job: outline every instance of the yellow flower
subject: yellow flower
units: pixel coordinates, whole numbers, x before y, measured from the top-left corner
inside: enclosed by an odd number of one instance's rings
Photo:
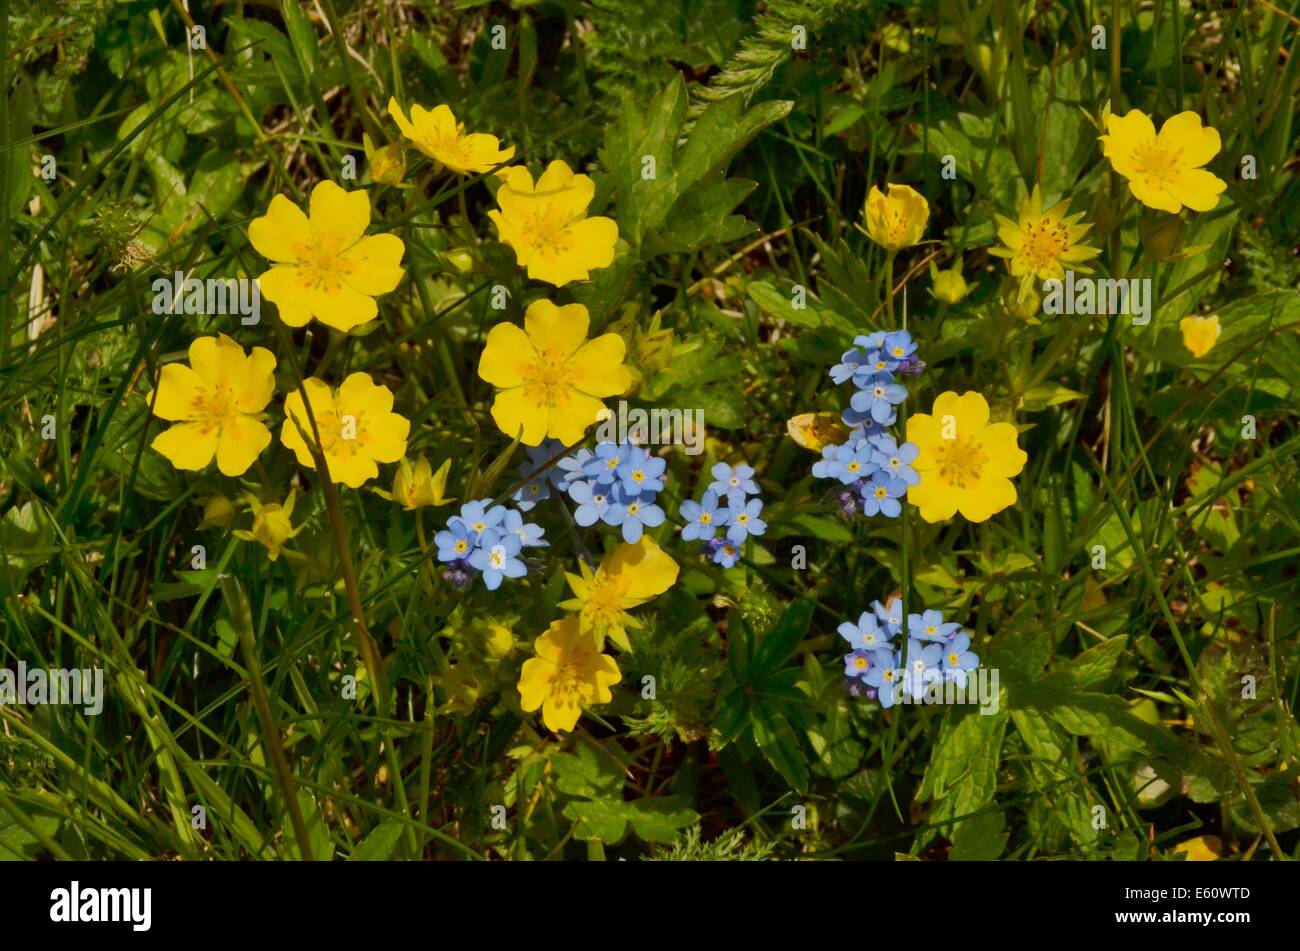
[[[957,393],[948,390],[935,399],[932,415],[914,414],[907,419],[907,439],[918,446],[919,452],[913,466],[921,481],[908,490],[908,501],[917,506],[923,519],[931,523],[948,519],[959,511],[968,521],[981,522],[1016,502],[1017,492],[1010,478],[1020,473],[1028,457],[1018,446],[1016,426],[1006,422],[989,424],[989,407],[983,396],[975,392]]]
[[[932,293],[935,298],[950,305],[958,303],[968,294],[970,289],[961,272],[959,261],[952,269],[940,271],[932,260],[929,266],[933,286]]]
[[[265,216],[254,220],[249,227],[249,239],[258,252],[276,264],[257,279],[262,295],[277,305],[284,323],[295,327],[304,325],[313,317],[343,333],[374,318],[378,312],[374,297],[392,291],[405,273],[399,264],[404,253],[403,241],[392,234],[363,236],[371,217],[369,198],[364,190],[349,192],[330,181],[317,183],[310,196],[310,217],[284,195],[275,195]]]
[[[201,529],[212,527],[228,529],[235,513],[234,502],[222,495],[215,495],[203,501],[204,507],[203,517],[197,528]]]
[[[404,152],[400,143],[393,143],[377,148],[368,134],[363,132],[363,147],[372,180],[381,184],[398,185],[402,182],[406,169],[406,162]]]
[[[245,540],[258,542],[268,549],[269,560],[273,562],[278,559],[286,542],[301,532],[304,526],[293,527],[290,520],[295,502],[295,491],[292,487],[283,506],[276,503],[263,504],[253,495],[246,496],[254,516],[252,531],[236,530],[232,533],[237,537]],[[295,555],[298,553],[283,551],[287,555]]]
[[[349,375],[335,395],[324,381],[313,377],[304,382],[312,414],[319,431],[320,447],[327,462],[330,478],[356,489],[378,474],[377,462],[395,462],[405,455],[410,420],[392,412],[393,394],[385,387],[374,383],[368,374],[359,372]],[[281,442],[294,452],[302,465],[314,468],[315,462],[306,439],[315,442],[315,435],[300,392],[296,389],[284,400],[286,417],[281,433]]]
[[[562,608],[576,612],[584,629],[592,631],[599,649],[607,636],[625,650],[630,649],[626,627],[639,627],[640,623],[627,612],[665,592],[675,583],[679,569],[677,563],[648,536],[644,535],[635,544],[623,544],[606,556],[595,573],[585,562],[580,563],[580,575],[565,573],[575,597],[560,604]]]
[[[377,494],[400,503],[406,510],[413,510],[426,506],[441,506],[452,499],[444,495],[451,462],[450,458],[444,461],[437,473],[433,473],[427,460],[422,454],[413,466],[408,459],[402,459],[396,472],[391,493],[376,490]]]
[[[1022,277],[1022,294],[1034,277],[1043,280],[1064,278],[1065,264],[1080,273],[1092,270],[1082,263],[1099,255],[1099,249],[1080,243],[1092,226],[1080,223],[1084,213],[1066,216],[1069,200],[1064,200],[1044,211],[1040,187],[1035,185],[1031,195],[1020,203],[1018,222],[999,215],[995,216],[998,223],[998,235],[1004,246],[990,249],[991,254],[1008,259],[1008,267],[1012,276]]]
[[[1208,317],[1194,316],[1184,317],[1180,322],[1183,344],[1196,358],[1204,357],[1215,345],[1221,333],[1221,327],[1217,314]]]
[[[190,366],[172,362],[162,368],[156,394],[149,394],[145,401],[153,404],[153,414],[162,419],[180,422],[153,438],[151,446],[180,470],[198,470],[208,466],[215,454],[219,470],[227,476],[241,476],[269,443],[272,435],[262,421],[262,411],[273,395],[275,358],[267,349],[256,346],[248,356],[236,342],[224,335],[197,338],[189,348]]]
[[[1107,133],[1099,137],[1114,170],[1127,179],[1132,195],[1147,207],[1177,213],[1185,206],[1197,212],[1215,208],[1227,184],[1202,167],[1219,152],[1221,145],[1219,133],[1213,127],[1203,126],[1195,112],[1185,111],[1166,120],[1158,134],[1150,117],[1135,108],[1124,116],[1106,115]]]
[[[412,105],[409,121],[395,98],[389,98],[388,111],[406,137],[424,154],[460,174],[473,174],[486,172],[511,160],[515,153],[514,147],[501,148],[498,137],[483,133],[465,134],[463,123],[458,123],[448,105],[440,105],[429,111],[418,105]]]
[[[600,652],[592,634],[583,630],[577,617],[567,617],[553,623],[534,643],[535,657],[524,663],[518,684],[522,710],[530,712],[541,708],[546,728],[556,732],[573,730],[584,706],[608,702],[613,698],[609,687],[621,679],[621,673],[613,658]]]
[[[535,185],[528,169],[518,166],[499,172],[503,182],[496,195],[500,210],[489,211],[489,216],[497,226],[501,240],[513,247],[519,267],[527,267],[528,277],[561,286],[576,280],[586,280],[591,270],[606,267],[612,262],[618,234],[617,224],[608,217],[585,217],[586,209],[594,196],[595,184],[589,176],[574,173],[565,162],[557,160],[551,163]]]
[[[866,221],[866,232],[871,239],[888,250],[895,251],[915,245],[921,238],[929,217],[928,203],[922,195],[907,185],[887,184],[888,197],[873,185],[864,206],[864,217]]]
[[[543,298],[530,305],[525,313],[525,331],[510,323],[497,324],[489,333],[477,372],[482,379],[500,388],[490,412],[500,429],[511,439],[522,431],[521,442],[534,447],[549,435],[569,446],[579,441],[604,408],[601,398],[626,392],[632,380],[623,363],[626,345],[618,334],[608,333],[588,341],[589,311],[579,303],[559,307]]]

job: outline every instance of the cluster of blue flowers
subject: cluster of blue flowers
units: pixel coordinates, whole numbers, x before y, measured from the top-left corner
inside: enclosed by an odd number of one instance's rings
[[[622,538],[629,543],[637,543],[646,529],[660,526],[667,516],[655,500],[664,487],[665,460],[632,443],[604,441],[597,444],[594,452],[584,448],[562,458],[543,473],[542,468],[565,451],[557,440],[546,440],[538,447],[528,450],[529,462],[520,471],[528,480],[513,497],[524,512],[549,495],[552,488],[567,493],[577,507],[573,514],[577,525],[588,527],[598,522],[621,527]]]
[[[437,533],[434,538],[439,561],[447,564],[443,577],[460,589],[467,587],[477,574],[481,574],[488,590],[496,590],[504,578],[521,578],[527,573],[527,567],[521,556],[522,549],[549,545],[543,538],[544,530],[534,523],[525,523],[520,512],[501,505],[492,505],[491,498],[464,503],[459,514],[448,519],[446,529]]]
[[[740,546],[751,536],[763,536],[767,526],[761,515],[764,503],[758,498],[759,488],[753,477],[756,471],[749,465],[731,466],[725,463],[717,463],[711,468],[712,480],[700,501],[686,500],[680,505],[679,514],[685,524],[681,532],[684,541],[698,540],[704,542],[701,553],[728,570],[736,564],[740,556]],[[724,527],[726,532],[719,538],[718,531]],[[721,500],[726,500],[726,507],[719,508]]]
[[[900,377],[919,375],[926,366],[916,355],[917,346],[907,331],[877,332],[855,338],[854,347],[843,354],[840,362],[831,368],[830,376],[837,385],[851,380],[856,389],[841,419],[853,430],[845,443],[823,447],[823,458],[812,466],[813,477],[836,479],[847,487],[839,496],[845,514],[883,515],[892,519],[902,513],[900,500],[920,478],[911,466],[919,450],[913,442],[899,445],[886,429],[897,421],[897,407],[907,396],[907,388],[895,380]]]
[[[857,623],[845,622],[837,630],[853,649],[844,656],[846,685],[851,695],[879,699],[882,707],[889,708],[903,696],[920,701],[929,685],[950,681],[962,689],[967,685],[968,673],[979,666],[979,657],[970,650],[970,638],[957,623],[946,623],[940,611],[931,609],[907,616],[906,655],[895,646],[894,639],[902,634],[901,600],[896,598],[885,604],[875,601],[870,611],[863,612]]]

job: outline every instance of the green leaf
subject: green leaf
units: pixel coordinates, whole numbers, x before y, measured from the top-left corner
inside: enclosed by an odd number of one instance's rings
[[[756,743],[766,759],[794,789],[804,790],[808,783],[808,773],[804,755],[797,735],[783,714],[763,700],[759,700],[751,706],[751,722]]]
[[[1006,823],[1005,814],[1001,811],[991,811],[968,819],[959,825],[953,839],[953,846],[947,855],[950,861],[991,861],[1000,857],[1006,845],[1008,834],[1004,831]]]
[[[628,804],[631,808],[629,818],[635,833],[646,842],[667,843],[675,840],[680,830],[694,824],[699,818],[698,813],[685,804],[685,799],[677,796],[638,800]]]
[[[814,604],[811,598],[802,598],[791,603],[771,630],[761,638],[749,669],[750,677],[758,681],[763,675],[773,673],[793,655],[795,649],[806,634],[814,609]]]
[[[401,837],[403,830],[402,822],[390,818],[373,831],[352,853],[350,857],[351,861],[384,861],[391,858],[394,849]]]

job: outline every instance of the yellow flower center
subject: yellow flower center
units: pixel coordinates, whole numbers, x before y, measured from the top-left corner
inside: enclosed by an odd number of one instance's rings
[[[1137,175],[1143,179],[1148,188],[1159,189],[1167,182],[1175,181],[1178,177],[1177,171],[1182,150],[1178,148],[1162,148],[1157,138],[1152,137],[1136,144],[1132,151],[1132,161],[1136,167]]]
[[[948,656],[948,661],[951,666],[957,666],[959,659],[959,655],[952,651]]]
[[[205,430],[219,429],[235,421],[238,412],[232,388],[224,381],[218,381],[212,388],[200,388],[191,403],[195,422],[202,424]]]
[[[1023,232],[1023,244],[1020,253],[1035,270],[1047,267],[1069,250],[1070,242],[1067,227],[1063,221],[1045,217],[1028,223]]]
[[[736,516],[736,522],[741,525],[746,525],[749,520],[749,516],[745,513],[741,513]]]
[[[474,522],[472,527],[475,532],[482,533],[485,529],[485,523],[481,520]]]
[[[573,219],[570,213],[560,205],[549,203],[525,217],[522,229],[525,239],[535,252],[558,256],[568,253],[573,249],[574,241],[568,229]]]
[[[323,234],[314,234],[311,243],[299,245],[297,249],[297,267],[300,279],[306,286],[328,293],[338,293],[343,287],[342,278],[352,274],[357,267],[343,254],[342,235],[327,232]]]
[[[645,473],[641,470],[635,470],[630,474],[633,480],[639,483],[643,481],[645,477]]]
[[[463,553],[468,548],[467,543],[464,539],[460,539],[455,542],[455,550],[459,553]]]
[[[957,488],[965,488],[968,481],[975,482],[980,478],[984,466],[988,461],[988,457],[981,442],[967,437],[957,437],[951,440],[946,440],[937,448],[938,471],[940,478]]]
[[[865,658],[855,658],[855,665],[858,669],[862,669],[866,666],[866,662]]]
[[[555,406],[571,388],[570,380],[571,376],[569,355],[560,351],[545,349],[539,351],[536,360],[524,367],[523,376],[526,383],[541,390],[540,395],[534,391],[533,397],[549,408]],[[616,467],[618,463],[616,459],[611,459],[610,469]]]
[[[490,556],[490,560],[492,567],[499,568],[504,564],[505,558],[503,548],[497,547],[492,549]]]
[[[700,524],[707,526],[711,524],[711,514],[707,512],[702,512],[699,517]]]
[[[884,670],[883,673],[883,679],[891,682],[894,678],[895,674],[893,670]]]
[[[925,629],[927,634],[933,635],[937,632],[937,628],[932,625],[928,625]]]
[[[885,487],[881,486],[877,486],[874,491],[875,497],[878,499],[884,499],[887,495],[887,491]]]
[[[639,503],[633,502],[627,506],[627,514],[630,516],[636,516],[639,512]]]
[[[860,468],[860,464],[856,460],[849,463],[846,467],[850,473],[854,473],[858,472]]]

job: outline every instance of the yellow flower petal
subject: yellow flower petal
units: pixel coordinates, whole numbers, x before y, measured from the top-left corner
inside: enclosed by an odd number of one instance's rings
[[[200,423],[179,423],[160,433],[152,441],[150,446],[170,461],[175,468],[185,470],[200,470],[208,465],[217,451],[218,439],[216,430]]]
[[[249,417],[235,418],[222,428],[218,441],[216,455],[219,470],[225,475],[233,477],[243,475],[271,441],[271,432],[260,422]]]
[[[331,181],[325,180],[315,185],[310,197],[310,221],[313,234],[319,242],[329,237],[336,240],[336,249],[341,250],[349,247],[360,239],[370,222],[370,204],[367,192],[363,190],[347,191]]]

